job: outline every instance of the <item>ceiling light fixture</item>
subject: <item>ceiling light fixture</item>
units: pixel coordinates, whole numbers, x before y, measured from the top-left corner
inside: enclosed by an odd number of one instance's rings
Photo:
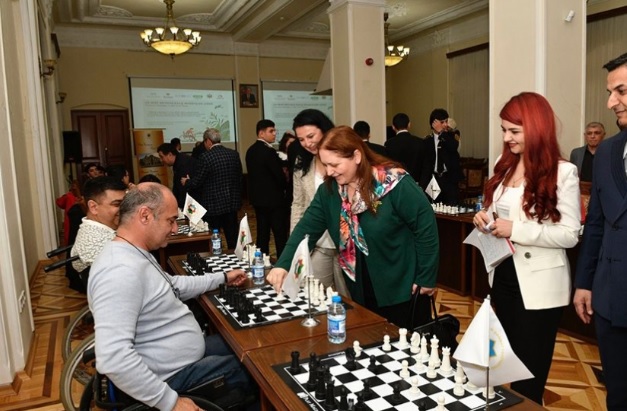
[[[192,31],[190,28],[182,29],[176,26],[173,11],[173,6],[174,0],[162,0],[166,5],[167,14],[164,27],[158,27],[154,29],[145,29],[140,35],[144,43],[148,46],[153,48],[163,54],[171,55],[172,59],[175,55],[183,54],[193,47],[197,46],[201,40],[200,31]]]
[[[409,55],[410,49],[409,47],[389,45],[388,30],[390,23],[387,22],[389,16],[386,11],[384,14],[384,27],[385,49],[384,63],[386,67],[394,66],[401,62],[403,59]]]

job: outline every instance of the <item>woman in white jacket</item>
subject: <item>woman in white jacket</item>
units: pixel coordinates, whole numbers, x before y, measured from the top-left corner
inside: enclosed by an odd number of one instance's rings
[[[302,148],[295,161],[293,177],[293,199],[291,211],[290,228],[290,233],[302,217],[305,211],[309,206],[318,188],[322,183],[326,174],[325,169],[318,156],[318,145],[325,133],[334,127],[332,121],[321,111],[314,109],[304,109],[293,119],[293,128]],[[335,245],[327,231],[317,243],[311,255],[312,266],[315,278],[319,279],[324,284],[325,288],[330,286],[341,295],[350,297],[338,259],[338,255]]]
[[[500,112],[504,145],[502,154],[495,164],[493,177],[486,183],[484,209],[475,215],[474,224],[479,228],[500,238],[508,238],[514,244],[515,254],[498,265],[490,274],[491,294],[496,311],[514,351],[535,377],[531,379],[512,383],[511,388],[542,405],[542,398],[552,359],[557,331],[564,307],[569,304],[571,288],[570,270],[565,250],[577,244],[581,217],[579,183],[576,167],[562,158],[557,140],[555,115],[547,100],[540,94],[525,92],[511,98]]]

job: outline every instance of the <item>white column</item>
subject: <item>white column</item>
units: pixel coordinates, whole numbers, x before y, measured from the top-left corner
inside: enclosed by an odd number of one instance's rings
[[[371,127],[372,141],[382,143],[385,139],[385,82],[383,17],[385,0],[330,0],[331,5],[328,11],[331,27],[331,66],[333,91],[334,121],[336,125],[352,125],[359,120],[367,121]]]
[[[502,150],[499,111],[511,97],[524,91],[533,91],[545,96],[558,116],[558,139],[563,157],[567,158],[573,148],[581,145],[584,124],[586,37],[586,3],[579,0],[524,0],[512,1],[490,0],[489,9],[490,53],[490,168]]]

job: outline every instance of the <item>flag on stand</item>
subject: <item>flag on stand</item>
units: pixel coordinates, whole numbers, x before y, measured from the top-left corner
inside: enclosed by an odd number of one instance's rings
[[[241,219],[239,227],[239,232],[236,247],[234,252],[238,259],[241,260],[243,259],[243,253],[246,245],[252,243],[252,237],[246,213],[245,216]]]
[[[313,273],[311,266],[310,253],[309,254],[308,242],[309,236],[305,236],[305,237],[298,246],[291,263],[289,272],[283,283],[283,290],[289,297],[292,300],[296,299],[301,285],[305,278]]]
[[[195,225],[199,223],[202,218],[206,213],[206,209],[199,203],[188,194],[187,193],[185,203],[183,211],[184,215]]]
[[[489,366],[489,386],[496,386],[515,381],[533,378],[533,375],[514,353],[503,329],[490,304],[489,296],[485,300],[469,326],[453,356],[462,366],[470,382],[479,387],[486,387],[486,373]]]

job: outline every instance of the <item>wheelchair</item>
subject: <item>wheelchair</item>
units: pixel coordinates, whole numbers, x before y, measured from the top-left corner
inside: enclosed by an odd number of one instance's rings
[[[60,393],[61,401],[66,411],[86,411],[96,409],[112,409],[129,411],[152,410],[153,408],[140,403],[119,390],[109,381],[107,377],[98,373],[95,366],[95,335],[91,334],[73,350],[64,365],[60,381]],[[191,390],[180,395],[191,399],[202,409],[210,411],[239,411],[254,403],[257,399],[256,395],[238,390],[227,391],[223,377],[206,383],[201,387]]]

